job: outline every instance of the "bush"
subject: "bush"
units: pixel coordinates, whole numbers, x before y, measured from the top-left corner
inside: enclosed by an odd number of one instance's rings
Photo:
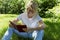
[[[57,5],[57,1],[55,0],[44,0],[46,1],[38,2],[38,9],[39,7],[38,11],[40,16],[45,17],[47,15],[49,15],[44,12],[48,11],[49,10],[47,9],[52,9],[53,7]],[[49,13],[50,12],[48,12],[48,13]]]
[[[6,13],[4,14],[9,13],[14,13],[12,14],[17,13],[22,13],[24,11],[26,2],[23,2],[28,0],[3,0],[5,1],[1,0],[0,1],[0,13]],[[47,9],[52,9],[57,3],[57,1],[55,0],[35,0],[37,1],[33,0],[36,2],[37,2],[38,6],[38,12],[41,17],[45,17],[46,15],[46,13],[45,12],[49,10]],[[47,15],[48,15],[48,14],[47,13]]]

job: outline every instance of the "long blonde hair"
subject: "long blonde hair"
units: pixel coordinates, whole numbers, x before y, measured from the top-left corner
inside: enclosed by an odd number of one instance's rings
[[[25,12],[27,12],[27,8],[30,7],[31,7],[35,10],[36,14],[37,12],[38,5],[37,4],[34,0],[30,0],[25,6]]]

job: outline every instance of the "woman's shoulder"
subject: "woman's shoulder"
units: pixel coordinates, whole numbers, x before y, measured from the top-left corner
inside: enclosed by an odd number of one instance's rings
[[[22,17],[26,17],[26,13],[22,13],[18,15],[20,16],[18,17],[24,18]]]
[[[41,16],[37,15],[37,18],[41,18]]]
[[[38,19],[36,20],[42,20],[42,19],[38,14],[36,18]]]
[[[21,13],[21,14],[18,15],[20,16],[24,14],[25,13]]]
[[[18,14],[21,16],[27,14],[25,13],[20,13],[22,14]]]

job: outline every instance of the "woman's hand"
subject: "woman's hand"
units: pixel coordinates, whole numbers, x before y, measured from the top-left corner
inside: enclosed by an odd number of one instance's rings
[[[13,23],[17,23],[19,20],[16,18],[17,19],[11,20],[11,22],[13,22]],[[11,23],[9,23],[9,27],[13,27],[13,25]],[[10,22],[10,21],[9,21]]]
[[[31,31],[27,28],[24,28],[22,29],[26,32],[27,32]]]
[[[45,29],[45,24],[41,19],[38,23],[41,30]]]
[[[9,27],[13,27],[13,26],[10,22]]]
[[[9,23],[9,27],[10,27],[14,28],[13,23],[12,21],[8,21],[11,23]]]

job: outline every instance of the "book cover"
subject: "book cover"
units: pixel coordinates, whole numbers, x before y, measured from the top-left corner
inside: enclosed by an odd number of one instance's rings
[[[26,32],[22,29],[24,28],[27,28],[26,25],[18,25],[10,21],[9,21],[11,25],[12,23],[13,27],[14,28],[16,29],[20,32]]]

